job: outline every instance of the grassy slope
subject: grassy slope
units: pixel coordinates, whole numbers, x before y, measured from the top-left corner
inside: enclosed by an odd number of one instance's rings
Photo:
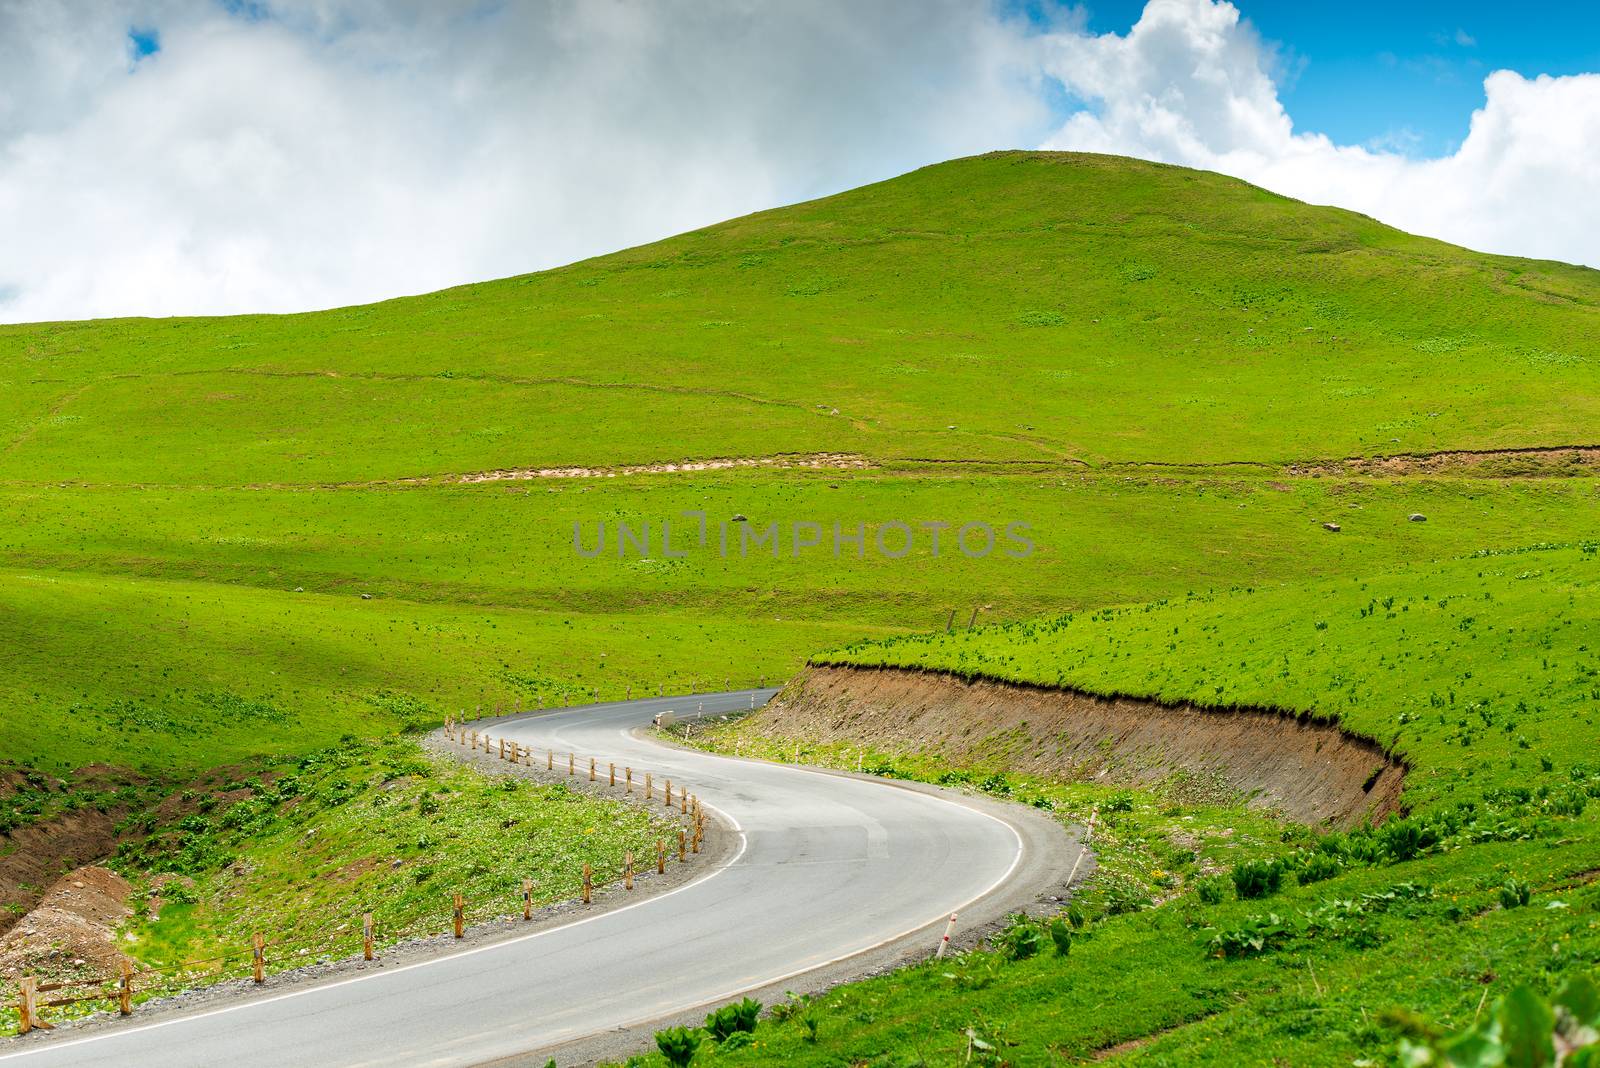
[[[830,993],[813,1010],[821,1039],[813,1044],[796,1025],[772,1026],[752,1054],[722,1054],[728,1063],[869,1064],[959,1063],[968,1026],[999,1046],[1009,1064],[1041,1065],[1110,1054],[1109,1063],[1390,1064],[1399,1012],[1420,1012],[1450,1027],[1471,1021],[1482,997],[1600,964],[1600,837],[1593,803],[1573,814],[1572,799],[1600,795],[1594,743],[1600,695],[1600,553],[1591,545],[1486,555],[1358,579],[1208,594],[947,636],[912,637],[856,646],[817,658],[826,662],[905,666],[1218,705],[1259,704],[1336,714],[1346,725],[1395,744],[1415,765],[1407,795],[1418,825],[1456,828],[1415,858],[1366,860],[1333,846],[1337,873],[1257,900],[1203,904],[1188,884],[1162,909],[1106,916],[1091,925],[1066,960],[1048,955],[1016,964],[979,953],[955,965],[922,967]],[[1297,930],[1281,948],[1241,959],[1215,959],[1206,949],[1213,934],[1277,915]],[[1141,804],[1135,826],[1199,815],[1202,827],[1226,816],[1167,799]],[[1077,819],[1097,789],[1102,806],[1116,793],[1082,784],[1054,789]],[[936,757],[902,753],[887,758],[899,773],[926,777],[939,768]],[[1411,884],[1428,888],[1418,900],[1390,904],[1361,899]],[[1531,887],[1531,904],[1507,908],[1499,891],[1511,879]],[[1257,834],[1256,855],[1288,852],[1299,834],[1274,847]],[[1171,844],[1157,842],[1145,854],[1170,857]],[[851,765],[840,753],[818,752],[816,759]],[[1326,851],[1301,845],[1301,857]],[[1103,892],[1085,898],[1102,909]]]
[[[1586,440],[1599,414],[1593,384],[1600,274],[1575,267],[1483,255],[1406,235],[1349,212],[1306,206],[1217,175],[1099,156],[1001,153],[945,164],[823,200],[767,212],[562,269],[364,307],[298,316],[57,324],[1,328],[0,480],[233,484],[358,480],[534,464],[664,460],[836,448],[886,457],[1196,461],[1291,459],[1445,448],[1571,444]]]
[[[1000,618],[1399,568],[1407,561],[1589,534],[1596,497],[1594,480],[1318,479],[1259,469],[1093,471],[1114,462],[1202,465],[1450,448],[1549,446],[1588,442],[1600,402],[1594,375],[1598,275],[1577,268],[1481,255],[1401,234],[1353,214],[1297,204],[1218,176],[1103,157],[1006,154],[951,163],[822,201],[769,212],[567,268],[361,308],[297,316],[0,326],[0,628],[0,714],[10,758],[60,771],[102,758],[177,777],[255,753],[307,753],[343,735],[394,732],[416,706],[373,698],[396,691],[444,708],[647,684],[785,672],[817,649],[942,623],[948,609],[987,603]],[[906,560],[575,560],[571,521],[672,518],[688,507],[767,520],[1028,519],[1042,551],[1028,562],[932,560],[925,548]],[[696,475],[462,486],[391,481],[506,467],[633,462],[821,450],[855,451],[888,463],[886,470]],[[1086,1034],[1133,1034],[1225,997],[1205,988],[1110,1019],[1069,1001]]]

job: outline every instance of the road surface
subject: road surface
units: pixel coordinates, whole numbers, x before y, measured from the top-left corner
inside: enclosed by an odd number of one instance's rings
[[[952,910],[972,919],[994,919],[1058,882],[1073,853],[1025,812],[996,815],[997,806],[874,780],[664,746],[635,732],[661,710],[720,712],[764,703],[775,690],[609,703],[485,723],[493,736],[632,766],[688,786],[731,829],[736,841],[727,859],[676,889],[547,929],[420,962],[241,1001],[187,1015],[168,1015],[0,1050],[5,1068],[256,1068],[476,1065],[560,1047],[562,1064],[594,1054],[592,1036],[625,1032],[780,984],[803,985],[808,972],[845,972],[933,946]]]

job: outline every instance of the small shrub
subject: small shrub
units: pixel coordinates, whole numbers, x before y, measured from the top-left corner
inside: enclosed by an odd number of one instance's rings
[[[1502,907],[1508,909],[1526,906],[1531,898],[1531,889],[1528,884],[1512,876],[1499,888],[1499,897]]]
[[[1196,892],[1201,902],[1207,905],[1216,905],[1221,903],[1226,899],[1228,880],[1220,876],[1209,876],[1198,880],[1195,884]]]
[[[702,1035],[698,1030],[682,1027],[674,1027],[655,1033],[656,1045],[671,1066],[675,1068],[683,1068],[689,1064],[702,1042]]]
[[[720,1043],[725,1042],[728,1037],[738,1032],[753,1032],[756,1027],[759,1014],[762,1007],[760,1002],[747,998],[741,1001],[721,1007],[706,1017],[705,1030]]]
[[[1049,922],[1048,931],[1057,956],[1069,956],[1073,937],[1073,933],[1071,925],[1061,917],[1055,917]]]
[[[1264,916],[1251,916],[1235,927],[1215,930],[1207,946],[1211,955],[1227,959],[1250,957],[1273,951],[1287,943],[1295,934],[1294,928],[1275,913],[1269,913]]]
[[[1334,857],[1324,853],[1316,853],[1305,859],[1299,866],[1296,872],[1297,879],[1303,886],[1336,877],[1342,871],[1342,867]]]
[[[1044,947],[1045,937],[1038,925],[1019,914],[1013,917],[1010,923],[998,940],[1003,952],[1008,960],[1019,961],[1033,957]]]
[[[1245,861],[1233,866],[1231,877],[1238,897],[1242,900],[1262,898],[1278,892],[1282,885],[1283,867],[1279,860],[1265,861]]]

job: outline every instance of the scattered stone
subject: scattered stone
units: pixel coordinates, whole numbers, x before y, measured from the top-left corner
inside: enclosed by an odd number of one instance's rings
[[[1342,529],[1339,523],[1331,522],[1325,522],[1322,525],[1325,530],[1332,532],[1338,532]]]
[[[361,599],[365,600],[369,600],[373,599],[373,595],[366,593],[361,594]]]
[[[299,593],[304,592],[304,587],[296,587],[293,592]]]
[[[735,522],[748,522],[747,517],[742,514],[735,514],[730,521]]]
[[[1408,518],[1410,522],[1426,522],[1426,516],[1420,513],[1411,513]]]

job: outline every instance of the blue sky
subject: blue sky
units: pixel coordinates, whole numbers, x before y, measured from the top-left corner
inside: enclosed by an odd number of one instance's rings
[[[1300,132],[1325,133],[1340,144],[1374,145],[1416,156],[1437,156],[1452,153],[1466,136],[1472,112],[1484,104],[1483,78],[1494,69],[1510,69],[1529,77],[1600,71],[1600,4],[1571,2],[1501,3],[1394,0],[1344,0],[1340,3],[1235,0],[1235,6],[1279,52],[1279,96]],[[1094,0],[1081,6],[1091,32],[1126,34],[1143,10],[1144,0]]]

